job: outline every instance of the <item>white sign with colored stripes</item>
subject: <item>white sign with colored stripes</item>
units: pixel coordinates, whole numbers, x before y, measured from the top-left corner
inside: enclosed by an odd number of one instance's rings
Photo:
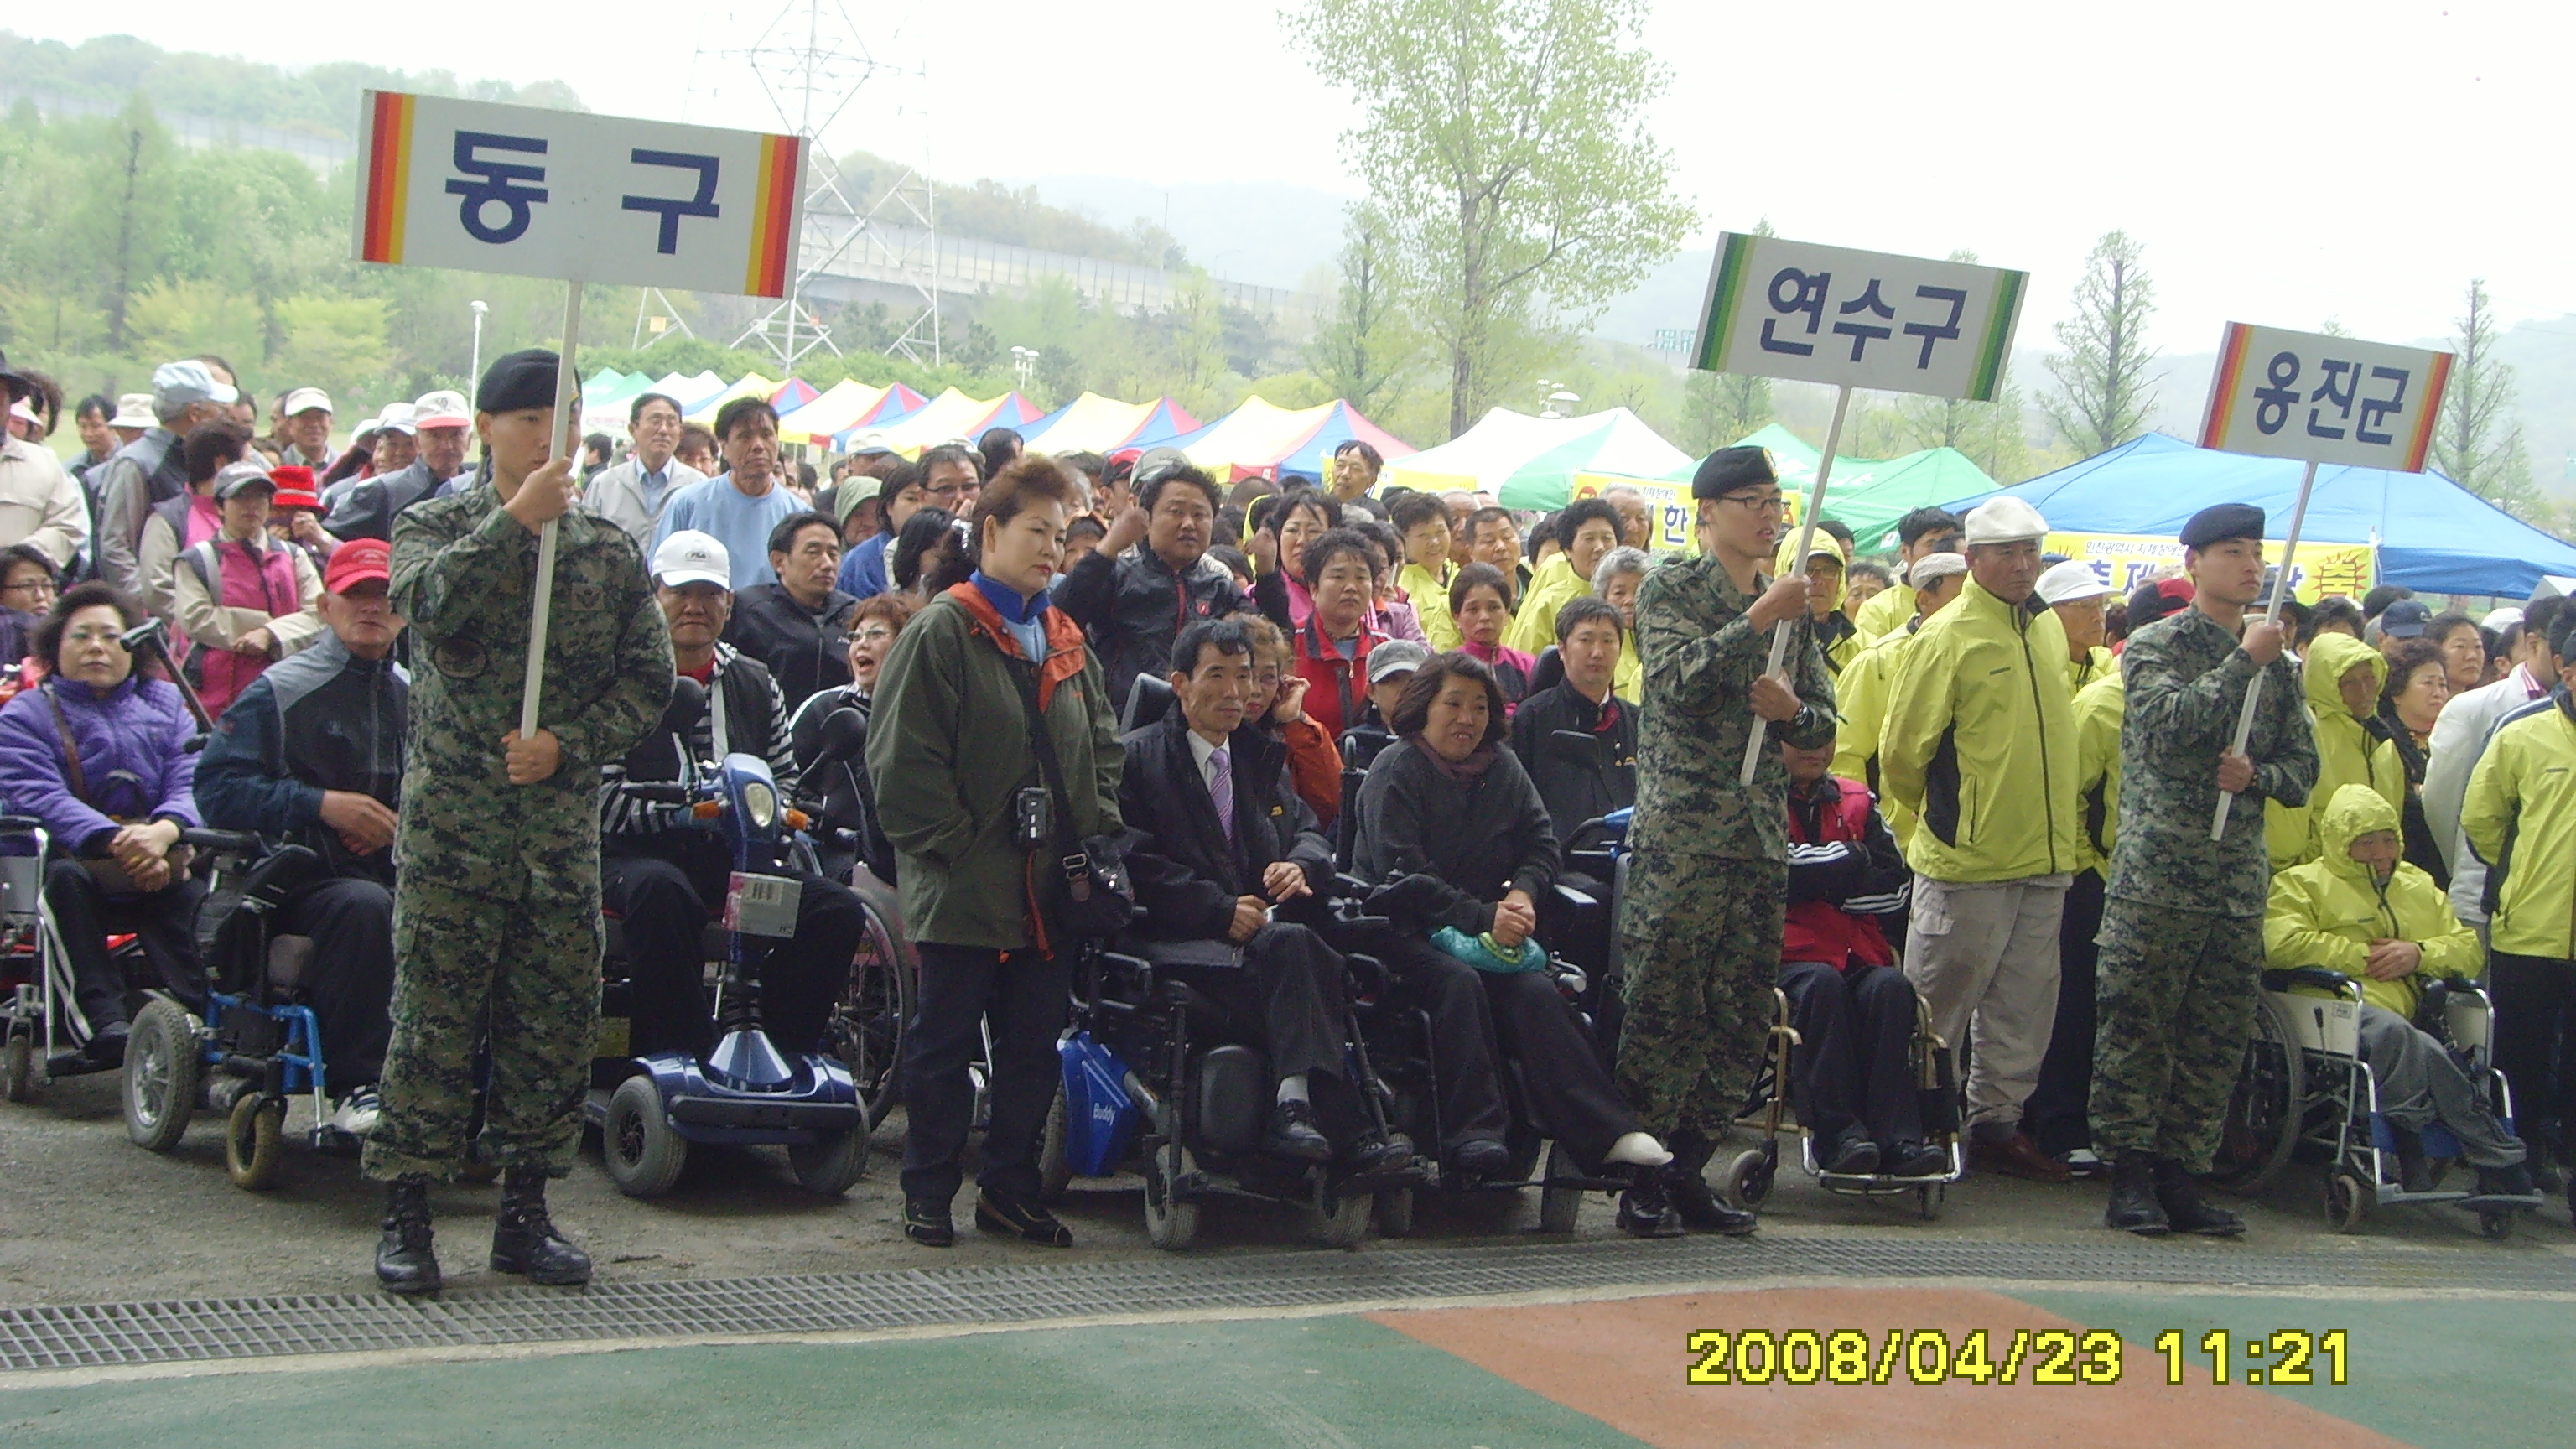
[[[2231,323],[2224,336],[2205,418],[2201,447],[2237,453],[2408,472],[2422,471],[2438,418],[2453,356],[2446,352],[2366,342],[2350,338]]]
[[[1705,370],[1990,402],[2005,372],[2027,273],[1972,264],[1867,252],[1730,232],[1721,237],[1700,327],[1697,366]]]

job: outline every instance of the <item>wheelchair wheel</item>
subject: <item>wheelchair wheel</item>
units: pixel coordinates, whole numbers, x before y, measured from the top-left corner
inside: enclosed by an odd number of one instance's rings
[[[1306,1210],[1310,1229],[1317,1241],[1325,1246],[1348,1250],[1360,1247],[1369,1237],[1375,1206],[1373,1195],[1337,1191],[1328,1184],[1320,1181]]]
[[[1167,1139],[1154,1145],[1147,1156],[1145,1176],[1145,1208],[1149,1238],[1154,1247],[1168,1251],[1181,1251],[1193,1245],[1199,1226],[1200,1204],[1195,1200],[1180,1200],[1171,1195],[1174,1182],[1197,1172],[1195,1160],[1185,1147]]]
[[[1752,1210],[1766,1200],[1775,1176],[1775,1164],[1770,1155],[1760,1148],[1752,1148],[1737,1154],[1725,1166],[1716,1189],[1720,1196],[1741,1209]]]
[[[1060,1084],[1044,1126],[1039,1153],[1040,1201],[1044,1203],[1061,1202],[1067,1194],[1072,1173],[1069,1160],[1067,1140],[1068,1132],[1066,1097]]]
[[[1417,1200],[1415,1191],[1412,1187],[1382,1191],[1375,1197],[1376,1229],[1381,1237],[1400,1239],[1408,1237],[1414,1232]]]
[[[1570,1234],[1575,1230],[1584,1194],[1583,1188],[1558,1183],[1581,1175],[1570,1153],[1561,1143],[1552,1143],[1547,1155],[1539,1216],[1540,1231],[1551,1234]]]
[[[657,1088],[649,1075],[627,1077],[612,1094],[602,1129],[602,1155],[609,1174],[623,1194],[640,1198],[658,1197],[672,1190],[686,1164],[689,1144],[671,1127]]]
[[[1946,1184],[1930,1184],[1917,1189],[1919,1218],[1924,1221],[1932,1221],[1937,1219],[1946,1198]]]
[[[868,1134],[864,1127],[855,1127],[826,1140],[788,1145],[788,1159],[800,1186],[829,1199],[844,1195],[863,1175],[867,1165],[869,1148]]]
[[[2306,1107],[2305,1061],[2288,1011],[2267,993],[2260,994],[2243,1065],[2230,1097],[2209,1181],[2215,1186],[2244,1196],[2256,1193],[2273,1180],[2288,1162],[2296,1146]]]
[[[2375,1200],[2375,1189],[2358,1175],[2340,1170],[2329,1173],[2325,1186],[2325,1207],[2330,1226],[2337,1233],[2350,1234],[2361,1229]]]
[[[285,1102],[254,1091],[246,1093],[234,1103],[226,1123],[225,1152],[227,1174],[234,1186],[251,1191],[263,1190],[273,1183],[281,1156]]]
[[[186,1009],[170,998],[155,996],[131,1025],[121,1093],[130,1140],[152,1152],[169,1152],[180,1142],[197,1101],[201,1064],[192,1018]]]
[[[11,1102],[26,1102],[32,1097],[34,1085],[33,1043],[31,1033],[13,1032],[0,1049],[0,1096]]]
[[[858,1090],[869,1128],[880,1126],[899,1098],[897,1079],[906,1024],[913,1010],[914,981],[901,959],[895,937],[872,905],[866,912],[866,928],[852,966],[849,983],[830,1023],[829,1043],[833,1056],[848,1067]]]

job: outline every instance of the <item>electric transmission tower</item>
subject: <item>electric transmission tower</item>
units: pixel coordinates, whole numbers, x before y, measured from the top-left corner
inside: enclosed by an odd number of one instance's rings
[[[838,0],[787,0],[749,48],[722,54],[749,65],[784,127],[804,140],[808,170],[799,264],[785,296],[734,339],[737,348],[755,339],[786,369],[819,347],[839,356],[841,347],[803,299],[810,280],[845,263],[860,275],[881,278],[908,292],[906,325],[886,351],[934,366],[942,361],[934,193],[924,166],[906,166],[899,180],[872,195],[843,174],[822,138],[867,83],[880,78],[927,79],[923,70],[879,61],[871,53]]]

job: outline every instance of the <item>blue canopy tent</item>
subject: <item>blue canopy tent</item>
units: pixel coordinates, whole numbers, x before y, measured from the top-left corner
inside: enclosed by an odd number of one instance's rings
[[[2524,523],[2446,478],[2355,467],[2320,466],[2312,493],[2302,541],[2377,546],[2377,579],[2418,590],[2511,598],[2528,597],[2544,575],[2576,575],[2576,546]],[[2150,434],[2104,453],[2023,483],[1946,504],[1954,514],[2006,494],[2034,504],[2057,531],[2173,537],[2194,512],[2220,502],[2245,502],[2266,510],[2268,537],[2284,537],[2304,464],[2207,450],[2162,434]]]

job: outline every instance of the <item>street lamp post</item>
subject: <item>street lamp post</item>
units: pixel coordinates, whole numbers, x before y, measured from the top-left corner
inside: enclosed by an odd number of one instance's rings
[[[1031,384],[1035,367],[1041,356],[1040,351],[1020,346],[1013,346],[1010,350],[1014,358],[1015,373],[1019,390],[1025,392]]]
[[[1571,391],[1562,383],[1541,378],[1536,380],[1536,387],[1542,396],[1542,407],[1538,417],[1550,420],[1560,420],[1570,415],[1570,406],[1581,401],[1578,394]]]
[[[473,341],[467,386],[471,388],[479,385],[480,373],[480,341],[484,318],[488,310],[486,302],[478,299],[470,302],[473,319]]]

